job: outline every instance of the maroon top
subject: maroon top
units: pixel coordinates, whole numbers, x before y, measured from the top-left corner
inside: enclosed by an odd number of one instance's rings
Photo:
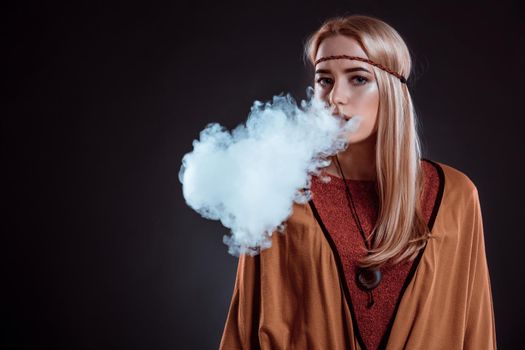
[[[394,315],[396,305],[401,296],[402,288],[414,261],[404,261],[396,265],[387,264],[381,268],[382,279],[378,286],[373,290],[374,305],[368,309],[366,305],[369,299],[369,294],[358,287],[355,279],[358,260],[366,255],[366,249],[364,241],[354,221],[345,191],[343,179],[329,174],[331,180],[327,183],[322,183],[318,177],[312,177],[312,199],[325,227],[334,243],[341,261],[351,299],[350,304],[353,309],[358,333],[362,337],[367,349],[377,349],[390,326],[390,322]],[[378,213],[378,193],[376,187],[376,181],[358,180],[347,179],[357,213],[365,234],[369,235],[376,222]],[[425,181],[421,197],[423,214],[427,224],[430,219],[439,188],[439,176],[436,168],[427,161],[421,161]]]

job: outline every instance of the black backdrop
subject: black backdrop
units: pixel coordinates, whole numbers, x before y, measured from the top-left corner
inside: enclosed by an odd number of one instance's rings
[[[183,154],[192,150],[191,143],[207,123],[215,121],[231,128],[244,121],[254,100],[266,100],[284,91],[302,99],[311,80],[301,60],[303,40],[327,17],[347,13],[369,14],[384,19],[399,31],[412,50],[416,68],[410,86],[422,126],[425,157],[451,165],[467,174],[478,187],[484,218],[486,250],[491,274],[499,346],[504,349],[518,348],[520,312],[524,310],[522,286],[523,247],[522,210],[523,110],[524,10],[519,1],[457,3],[442,1],[324,1],[310,2],[201,2],[156,4],[128,2],[117,4],[78,1],[65,3],[23,2],[3,10],[8,62],[3,68],[7,89],[7,107],[2,115],[3,231],[4,314],[8,324],[1,339],[11,348],[102,349],[212,349],[218,346],[230,300],[237,260],[228,254],[221,237],[228,231],[218,223],[203,219],[185,204],[177,176]]]

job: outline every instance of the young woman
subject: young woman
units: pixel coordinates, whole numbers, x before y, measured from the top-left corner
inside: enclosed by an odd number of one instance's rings
[[[406,81],[411,70],[411,60],[406,44],[395,30],[383,21],[371,17],[354,15],[327,20],[308,40],[305,52],[315,71],[315,94],[333,107],[334,117],[347,119],[358,115],[363,118],[357,131],[349,135],[349,147],[335,156],[323,173],[312,181],[312,201],[303,205],[295,204],[292,216],[288,219],[286,233],[272,235],[272,247],[253,257],[240,256],[232,299],[220,345],[223,349],[496,349],[494,316],[490,280],[485,253],[482,218],[476,186],[465,174],[447,165],[421,158],[415,115]]]

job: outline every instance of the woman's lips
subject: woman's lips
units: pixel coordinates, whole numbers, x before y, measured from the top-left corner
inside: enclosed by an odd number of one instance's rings
[[[347,115],[346,114],[340,113],[333,113],[333,116],[342,118],[343,119],[348,120],[352,117]]]
[[[353,118],[355,116],[349,116],[345,114],[339,113],[334,113],[333,116],[340,119],[343,122],[347,122]]]

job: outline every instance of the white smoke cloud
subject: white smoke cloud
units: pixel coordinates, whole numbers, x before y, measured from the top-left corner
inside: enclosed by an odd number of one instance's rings
[[[356,116],[345,122],[340,117],[335,117],[325,103],[314,96],[310,86],[307,91],[308,101],[302,100],[299,107],[291,96],[274,96],[272,102],[255,101],[245,124],[238,125],[231,133],[217,123],[208,124],[200,133],[200,139],[193,141],[193,151],[184,155],[178,178],[183,186],[183,194],[187,204],[205,218],[221,221],[223,225],[231,230],[231,235],[225,235],[222,241],[229,246],[228,252],[235,256],[242,254],[257,255],[261,250],[271,247],[271,236],[275,231],[284,232],[286,219],[292,214],[293,202],[306,203],[311,197],[310,189],[311,175],[318,175],[320,170],[330,164],[328,157],[347,148],[347,135],[358,127],[360,117]]]

